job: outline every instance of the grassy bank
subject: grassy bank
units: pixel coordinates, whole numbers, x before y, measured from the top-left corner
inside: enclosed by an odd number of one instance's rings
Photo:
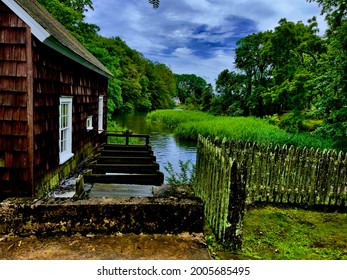
[[[323,149],[331,149],[334,143],[320,139],[308,133],[295,133],[297,134],[288,133],[276,126],[269,124],[266,120],[253,117],[234,117],[214,116],[206,113],[194,111],[164,110],[158,110],[148,114],[147,117],[151,122],[160,123],[169,127],[174,128],[174,134],[180,138],[196,140],[199,135],[223,138],[228,140],[235,139],[245,141],[249,141],[266,144],[290,145],[304,147],[311,147]]]
[[[207,236],[207,242],[215,259],[241,259],[245,260],[249,259],[268,260],[347,260],[347,213],[328,213],[292,208],[278,208],[270,206],[265,207],[252,209],[246,212],[244,223],[242,252],[235,254],[223,251],[221,246],[216,243],[211,236]]]

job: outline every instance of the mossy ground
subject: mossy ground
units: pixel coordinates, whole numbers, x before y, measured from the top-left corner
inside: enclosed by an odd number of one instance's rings
[[[214,257],[221,259],[248,259],[271,260],[347,260],[347,213],[340,213],[336,212],[330,213],[311,210],[292,208],[281,208],[270,206],[249,209],[245,216],[244,224],[242,252],[238,254],[231,254],[227,252],[223,252],[220,247],[214,246]]]

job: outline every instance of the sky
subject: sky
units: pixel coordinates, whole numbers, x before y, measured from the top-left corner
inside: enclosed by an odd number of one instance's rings
[[[99,33],[105,37],[120,37],[130,47],[140,52],[147,58],[153,61],[166,64],[175,74],[194,74],[203,78],[209,83],[214,85],[219,73],[225,69],[234,70],[234,59],[236,44],[238,40],[250,34],[262,31],[272,30],[277,26],[280,19],[285,18],[290,21],[296,22],[301,21],[305,23],[315,15],[318,19],[318,23],[322,33],[326,26],[317,3],[309,3],[303,0],[161,0],[159,9],[153,9],[147,0],[93,0],[94,9],[87,12],[85,21],[98,25],[101,29]]]

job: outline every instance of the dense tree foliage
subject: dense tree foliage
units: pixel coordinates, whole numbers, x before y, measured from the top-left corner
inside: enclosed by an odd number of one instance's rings
[[[316,76],[312,81],[314,88],[319,96],[316,112],[320,117],[324,119],[323,125],[318,129],[318,133],[323,136],[329,137],[335,140],[338,147],[346,149],[347,145],[346,141],[347,137],[347,2],[344,0],[315,0],[322,8],[322,12],[325,16],[329,26],[325,38],[327,49],[318,64],[318,68],[316,72]]]
[[[324,51],[323,40],[317,35],[316,22],[314,18],[308,26],[301,22],[295,23],[282,19],[273,31],[261,32],[249,35],[237,42],[235,65],[240,72],[236,73],[225,70],[218,76],[216,91],[222,95],[223,107],[218,110],[228,115],[249,115],[260,116],[269,115],[287,110],[302,110],[311,108],[314,93],[308,82],[312,79],[318,59]]]
[[[260,32],[246,36],[237,42],[235,61],[235,71],[224,70],[219,75],[216,82],[216,90],[217,94],[211,101],[209,111],[215,114],[237,116],[241,115],[246,116],[250,115],[262,117],[275,115],[280,126],[291,132],[296,132],[309,129],[303,123],[310,119],[314,122],[319,120],[324,122],[318,127],[309,128],[322,137],[328,137],[334,140],[337,148],[346,149],[347,125],[347,45],[346,0],[309,0],[309,2],[317,2],[322,8],[322,14],[325,14],[328,26],[325,36],[320,36],[316,19],[312,18],[307,24],[300,22],[294,23],[282,18],[273,31]],[[285,114],[280,121],[277,116]]]
[[[206,81],[202,78],[193,74],[179,74],[181,75],[176,74],[175,76],[177,87],[177,95],[180,100],[183,104],[187,105],[193,108],[200,108],[203,102],[203,97],[207,98],[206,93],[208,90],[208,85]],[[206,98],[205,101],[206,103]]]
[[[93,9],[93,4],[91,0],[39,0],[40,3],[78,39],[82,44],[106,66],[115,77],[109,81],[109,86],[108,107],[110,115],[116,111],[128,111],[132,110],[143,111],[170,108],[174,106],[172,97],[176,95],[176,83],[174,75],[170,69],[164,64],[156,63],[144,58],[142,54],[137,51],[132,49],[123,41],[118,37],[106,38],[98,34],[100,28],[93,24],[86,23],[84,13],[89,9]],[[148,1],[155,8],[159,6],[159,1]]]

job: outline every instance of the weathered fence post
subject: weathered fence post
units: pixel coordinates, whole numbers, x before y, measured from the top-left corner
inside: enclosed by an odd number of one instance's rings
[[[229,199],[228,218],[227,222],[228,226],[225,233],[225,246],[229,248],[232,251],[237,251],[241,250],[242,244],[242,236],[244,216],[245,212],[246,200],[246,169],[243,165],[239,164],[234,160],[231,167],[230,182],[230,194]]]

